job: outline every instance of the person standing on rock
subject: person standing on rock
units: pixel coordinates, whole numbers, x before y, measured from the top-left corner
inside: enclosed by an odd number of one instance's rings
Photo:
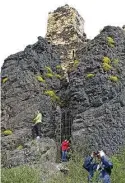
[[[111,169],[113,168],[113,164],[112,163],[108,158],[104,152],[104,151],[100,150],[102,151],[94,152],[90,155],[92,156],[89,156],[86,158],[85,159],[83,166],[89,173],[88,178],[88,183],[93,183],[94,180],[95,182],[95,178],[97,183],[101,182],[104,183],[111,183],[110,181]],[[94,162],[94,158],[97,158],[100,162],[101,163],[97,163],[95,160]],[[96,171],[97,173],[96,177],[94,177],[95,173]]]
[[[40,139],[41,135],[41,131],[42,117],[42,112],[41,114],[38,110],[37,112],[37,115],[36,116],[33,120],[34,124],[32,130],[33,140],[36,136],[37,139]]]
[[[61,158],[63,162],[67,161],[67,151],[68,151],[70,147],[69,146],[69,141],[66,139],[62,142],[61,147],[62,157]]]

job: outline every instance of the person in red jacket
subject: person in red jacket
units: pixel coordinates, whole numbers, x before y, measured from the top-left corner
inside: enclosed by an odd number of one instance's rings
[[[67,152],[69,149],[69,142],[66,138],[62,143],[61,145],[62,157],[61,156],[62,161],[67,161]]]

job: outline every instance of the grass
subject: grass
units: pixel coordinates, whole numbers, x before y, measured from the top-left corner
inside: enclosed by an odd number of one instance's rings
[[[119,62],[119,60],[118,59],[114,59],[113,62],[114,65],[117,66]]]
[[[105,63],[110,64],[111,62],[110,58],[108,57],[103,57],[103,63]]]
[[[53,73],[52,69],[48,66],[45,67],[45,68],[48,73]]]
[[[76,68],[77,68],[79,64],[79,60],[74,60],[73,67]]]
[[[58,65],[57,64],[56,69],[61,69],[62,71],[62,66],[60,65]]]
[[[88,183],[87,180],[88,173],[87,172],[84,168],[83,170],[83,158],[77,154],[74,154],[68,164],[69,165],[66,165],[69,170],[68,174],[65,174],[65,175],[62,173],[56,175],[56,173],[51,180],[46,181],[46,183]],[[42,181],[40,179],[40,173],[41,173],[38,169],[27,166],[22,166],[18,167],[9,169],[7,168],[2,168],[1,175],[2,175],[1,180],[2,183],[42,183]],[[111,183],[125,183],[125,150],[124,150],[120,153],[111,157],[111,161],[113,162],[113,167],[111,177]]]
[[[52,73],[46,73],[45,76],[49,78],[51,78],[55,75]]]
[[[36,79],[40,82],[46,83],[45,82],[45,80],[41,77],[43,76],[36,76]]]
[[[22,144],[21,146],[20,144],[17,148],[17,150],[22,150],[23,148]]]
[[[63,77],[59,74],[55,74],[55,77],[59,79],[61,79]]]
[[[112,66],[107,63],[103,63],[103,65],[102,66],[104,71],[108,71],[112,69]]]
[[[51,96],[49,97],[53,100],[52,101],[56,102],[55,101],[59,102],[60,100],[60,98],[56,95],[55,91],[51,90],[47,90],[46,92],[45,90],[45,95]]]
[[[90,73],[89,73],[85,76],[88,78],[93,78],[95,75],[96,74]]]
[[[109,46],[112,47],[116,46],[114,45],[115,43],[112,37],[107,37],[107,41]]]
[[[9,79],[6,77],[2,79],[2,83],[4,83]]]
[[[117,82],[118,81],[118,77],[116,76],[110,76],[109,79],[110,80],[114,82]]]
[[[9,169],[7,168],[3,168],[1,172],[1,182],[4,183],[41,183],[40,179],[40,175],[38,170],[30,167],[28,166],[20,166],[18,167]]]
[[[2,132],[5,136],[12,135],[12,131],[10,130],[6,130]]]
[[[69,163],[68,167],[69,171],[68,175],[64,175],[62,174],[54,177],[53,180],[48,181],[47,183],[88,183],[87,179],[88,173],[85,169],[82,168],[83,163],[83,159],[77,155],[69,162]],[[113,167],[111,177],[111,182],[114,183],[125,183],[125,150],[118,155],[112,157],[111,160],[113,163]]]

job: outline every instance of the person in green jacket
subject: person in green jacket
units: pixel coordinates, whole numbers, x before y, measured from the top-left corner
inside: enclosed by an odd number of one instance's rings
[[[41,114],[38,110],[37,113],[36,117],[33,119],[34,124],[32,130],[33,138],[37,137],[35,138],[40,139],[41,135],[41,131],[42,117],[42,112]]]

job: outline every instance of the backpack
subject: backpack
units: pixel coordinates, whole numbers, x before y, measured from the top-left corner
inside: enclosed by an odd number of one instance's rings
[[[113,167],[112,165],[111,167],[105,168],[105,171],[110,175],[111,175]]]

